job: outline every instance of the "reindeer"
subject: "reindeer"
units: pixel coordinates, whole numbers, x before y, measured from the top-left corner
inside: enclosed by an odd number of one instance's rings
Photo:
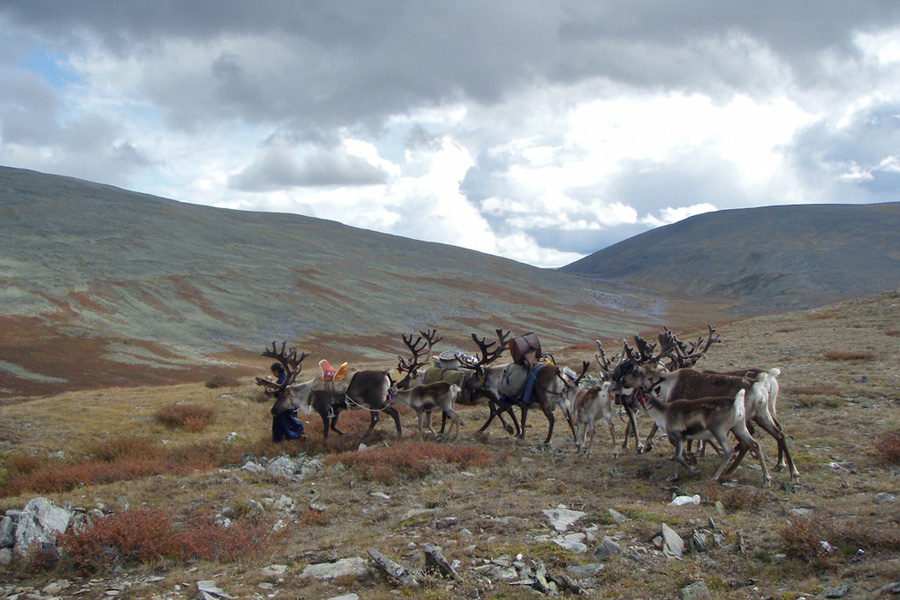
[[[496,350],[490,350],[496,342],[487,343],[484,338],[479,339],[473,332],[472,337],[481,352],[481,358],[476,361],[461,354],[457,356],[462,367],[475,371],[477,377],[472,380],[472,392],[486,395],[497,404],[498,412],[507,412],[511,415],[516,426],[516,437],[521,440],[524,436],[529,406],[521,406],[521,428],[516,421],[511,409],[516,403],[504,401],[499,391],[502,380],[512,365],[508,364],[494,366],[489,365],[502,355],[510,333],[497,329],[499,346]],[[537,371],[532,403],[538,405],[548,419],[549,427],[544,444],[549,446],[555,422],[554,410],[557,406],[561,406],[573,435],[575,431],[570,412],[564,394],[564,383],[559,377],[559,367],[552,364],[545,364]],[[492,411],[491,416],[478,432],[484,432],[496,414]]]
[[[673,332],[664,326],[664,331],[656,335],[660,350],[656,352],[657,344],[648,342],[639,335],[634,335],[635,349],[631,348],[623,339],[623,351],[611,360],[607,358],[601,342],[597,340],[599,354],[595,355],[602,372],[606,378],[614,382],[613,389],[615,401],[623,407],[628,417],[622,449],[626,449],[630,434],[634,435],[637,453],[648,452],[652,446],[641,442],[637,430],[636,409],[638,405],[635,398],[628,394],[623,394],[621,386],[617,385],[624,370],[630,369],[634,364],[653,364],[664,370],[673,370],[694,365],[704,356],[712,344],[722,342],[713,326],[707,324],[708,334],[706,340],[701,336],[697,341],[686,344],[680,341]],[[649,440],[657,429],[654,424]]]
[[[591,362],[583,361],[583,368],[581,374],[573,381],[563,378],[566,396],[572,407],[573,419],[576,425],[575,441],[577,454],[583,452],[590,457],[595,431],[595,422],[601,417],[608,422],[613,448],[613,456],[618,457],[618,450],[615,437],[612,413],[612,397],[609,392],[610,382],[605,380],[601,385],[583,389],[578,387],[586,372]]]
[[[675,463],[674,473],[670,480],[678,480],[679,465],[683,465],[693,472],[697,470],[684,459],[684,444],[687,439],[716,440],[723,450],[723,460],[711,479],[721,482],[734,472],[749,448],[758,459],[763,473],[763,487],[771,486],[771,479],[761,447],[747,429],[745,400],[746,390],[740,389],[733,397],[723,396],[673,400],[665,403],[652,394],[639,393],[639,401],[660,429],[664,430],[675,449],[671,458]],[[736,453],[728,437],[730,431],[741,443],[741,451]]]
[[[461,389],[458,385],[442,381],[428,384],[421,384],[404,390],[392,389],[393,402],[412,408],[416,412],[419,428],[420,440],[424,440],[423,425],[423,413],[427,414],[428,427],[434,437],[437,438],[437,434],[432,427],[432,412],[439,408],[451,421],[450,433],[452,436],[454,428],[456,432],[453,442],[458,441],[460,433],[460,419],[453,407],[454,403],[459,396]]]
[[[732,396],[740,390],[744,390],[746,394],[746,406],[745,415],[749,423],[755,423],[771,435],[778,445],[779,452],[783,454],[791,475],[791,480],[796,483],[799,479],[799,473],[792,459],[783,431],[775,424],[769,411],[769,403],[768,372],[760,372],[755,381],[741,377],[712,373],[706,373],[689,368],[684,368],[669,372],[642,365],[632,365],[621,376],[621,385],[628,388],[634,388],[653,395],[663,402],[670,402],[677,399],[690,399],[714,396]],[[652,437],[657,429],[655,425],[645,443],[645,449],[649,449]]]
[[[272,427],[272,442],[277,443],[286,439],[296,439],[305,440],[303,425],[297,418],[295,412],[298,407],[295,402],[291,387],[302,368],[302,363],[309,353],[298,353],[295,347],[286,350],[286,342],[282,342],[281,349],[277,349],[276,343],[272,341],[272,348],[264,350],[263,356],[274,358],[279,362],[272,366],[272,373],[278,375],[278,379],[274,382],[260,377],[256,378],[257,385],[263,386],[267,394],[274,396],[275,400],[271,410],[273,416]]]

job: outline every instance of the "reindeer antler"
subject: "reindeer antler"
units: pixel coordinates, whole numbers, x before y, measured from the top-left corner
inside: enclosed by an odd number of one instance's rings
[[[293,384],[297,376],[302,370],[302,361],[310,355],[306,351],[298,354],[297,347],[292,347],[286,350],[287,342],[283,340],[280,351],[277,347],[277,344],[273,340],[271,348],[266,348],[262,354],[262,356],[273,358],[281,364],[285,371],[285,378],[283,382],[279,384],[260,377],[256,377],[256,384],[266,387],[266,393],[277,394],[283,393],[286,388]]]
[[[402,338],[406,346],[412,353],[412,358],[408,360],[403,357],[398,355],[398,370],[401,374],[406,373],[413,379],[416,375],[418,370],[428,362],[419,362],[424,353],[422,351],[427,343],[420,334],[413,342],[413,334],[408,335],[403,334]],[[428,344],[430,349],[431,344]]]
[[[479,339],[475,333],[470,334],[473,340],[479,348],[481,356],[475,361],[461,353],[457,353],[456,357],[462,367],[477,370],[497,360],[507,348],[505,347],[511,332],[508,331],[504,332],[502,328],[495,329],[498,339],[496,342],[487,342],[485,337]],[[492,350],[495,345],[499,346]]]

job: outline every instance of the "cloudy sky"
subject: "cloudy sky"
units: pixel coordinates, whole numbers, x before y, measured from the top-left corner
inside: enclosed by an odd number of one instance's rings
[[[720,0],[458,0],[443,2],[417,0],[117,1],[0,0],[0,165],[77,177],[187,202],[247,210],[297,213],[418,239],[453,244],[543,267],[559,267],[634,234],[705,211],[776,204],[865,203],[900,200],[900,2],[858,0],[724,2]]]

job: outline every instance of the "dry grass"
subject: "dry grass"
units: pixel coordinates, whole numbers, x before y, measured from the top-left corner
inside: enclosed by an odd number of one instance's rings
[[[474,433],[488,415],[485,406],[459,407],[464,422],[460,444],[396,440],[392,420],[382,420],[363,452],[356,450],[370,417],[361,410],[340,415],[346,436],[323,437],[318,415],[306,416],[308,442],[271,445],[269,404],[256,402],[257,387],[248,381],[223,393],[202,384],[71,393],[0,408],[0,484],[4,491],[0,510],[22,507],[37,492],[12,489],[10,483],[73,466],[116,469],[139,456],[166,464],[168,470],[149,477],[138,472],[45,493],[55,502],[125,514],[128,506],[162,511],[178,535],[209,521],[193,520],[198,506],[249,523],[258,503],[289,524],[283,539],[274,540],[264,556],[232,562],[227,551],[205,555],[186,543],[169,543],[152,568],[167,577],[151,592],[168,598],[175,582],[215,579],[235,597],[252,597],[265,577],[259,567],[274,563],[289,565],[287,575],[277,585],[281,597],[331,597],[352,592],[371,600],[395,599],[396,584],[383,575],[332,581],[303,580],[298,575],[307,564],[358,556],[373,548],[412,568],[422,567],[422,543],[438,544],[449,561],[459,560],[463,580],[455,585],[431,576],[416,598],[466,597],[476,588],[482,598],[533,598],[533,591],[486,581],[472,570],[485,560],[502,556],[541,560],[555,573],[593,559],[547,541],[550,525],[541,511],[562,504],[586,513],[579,530],[595,525],[594,538],[613,537],[627,552],[607,561],[592,585],[592,595],[608,598],[677,597],[680,587],[702,578],[716,599],[812,597],[843,580],[854,580],[862,595],[897,579],[898,527],[895,505],[875,503],[876,494],[895,491],[900,457],[900,413],[896,405],[900,376],[893,357],[900,355],[900,336],[883,335],[894,326],[896,298],[889,295],[830,307],[817,315],[793,313],[717,325],[724,342],[715,346],[701,366],[721,370],[759,366],[782,368],[778,414],[801,474],[801,485],[792,486],[785,473],[774,473],[774,487],[763,490],[752,460],[746,460],[727,487],[708,482],[718,460],[713,456],[700,459],[697,474],[685,474],[675,487],[666,479],[672,472],[669,445],[659,437],[652,452],[638,456],[632,446],[615,460],[605,427],[599,430],[591,459],[574,455],[574,446],[559,413],[552,448],[540,445],[548,423],[538,411],[529,413],[525,442],[515,442],[495,424],[483,436]],[[221,468],[239,464],[242,455],[273,456],[305,451],[326,456],[327,467],[309,479],[293,482]],[[712,519],[722,531],[722,544],[678,562],[664,558],[651,544],[664,522],[685,537]],[[216,420],[197,433],[161,425],[153,414],[179,402],[213,409]],[[127,573],[145,568],[122,541],[112,562]],[[550,349],[561,362],[576,365],[592,356],[587,347]],[[873,355],[866,360],[826,359],[835,348],[853,348]],[[265,503],[285,495],[295,500],[298,508],[282,515]],[[670,506],[673,494],[700,494],[700,506]],[[771,465],[777,453],[771,437],[756,433]],[[19,583],[46,581],[47,573],[16,571]],[[413,414],[402,412],[405,435],[415,431]],[[99,557],[84,549],[87,571]],[[622,524],[611,518],[609,508],[628,517]],[[638,417],[642,435],[646,435],[649,419]],[[615,422],[620,444],[623,423]]]

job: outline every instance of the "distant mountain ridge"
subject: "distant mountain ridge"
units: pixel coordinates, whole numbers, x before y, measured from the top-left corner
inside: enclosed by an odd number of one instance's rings
[[[557,270],[542,269],[469,250],[348,227],[336,222],[286,214],[243,212],[193,205],[75,179],[0,167],[0,399],[43,395],[68,389],[199,381],[217,372],[255,374],[267,361],[258,355],[268,343],[284,340],[312,353],[307,370],[315,370],[318,359],[392,365],[404,350],[400,335],[435,326],[445,338],[439,351],[455,347],[474,349],[470,335],[491,336],[497,326],[519,333],[536,331],[546,347],[582,345],[590,358],[594,339],[618,339],[662,326],[697,326],[738,316],[814,306],[900,287],[897,227],[900,222],[900,205],[771,207],[705,214],[637,236]]]
[[[213,372],[256,360],[266,344],[283,339],[313,353],[307,370],[314,370],[319,359],[383,361],[388,368],[403,349],[400,334],[435,326],[445,338],[443,349],[474,346],[468,334],[491,335],[498,326],[517,332],[537,331],[547,345],[589,342],[598,337],[625,335],[662,321],[669,300],[622,293],[602,283],[446,245],[421,242],[349,227],[335,222],[292,215],[235,211],[187,204],[88,182],[18,169],[0,169],[0,398],[39,394],[74,387],[109,386],[199,380]]]
[[[864,205],[796,205],[727,210],[699,215],[643,233],[592,254],[559,270],[565,272],[666,294],[730,300],[734,302],[733,311],[741,315],[755,315],[779,311],[810,308],[837,301],[900,288],[900,202]]]

